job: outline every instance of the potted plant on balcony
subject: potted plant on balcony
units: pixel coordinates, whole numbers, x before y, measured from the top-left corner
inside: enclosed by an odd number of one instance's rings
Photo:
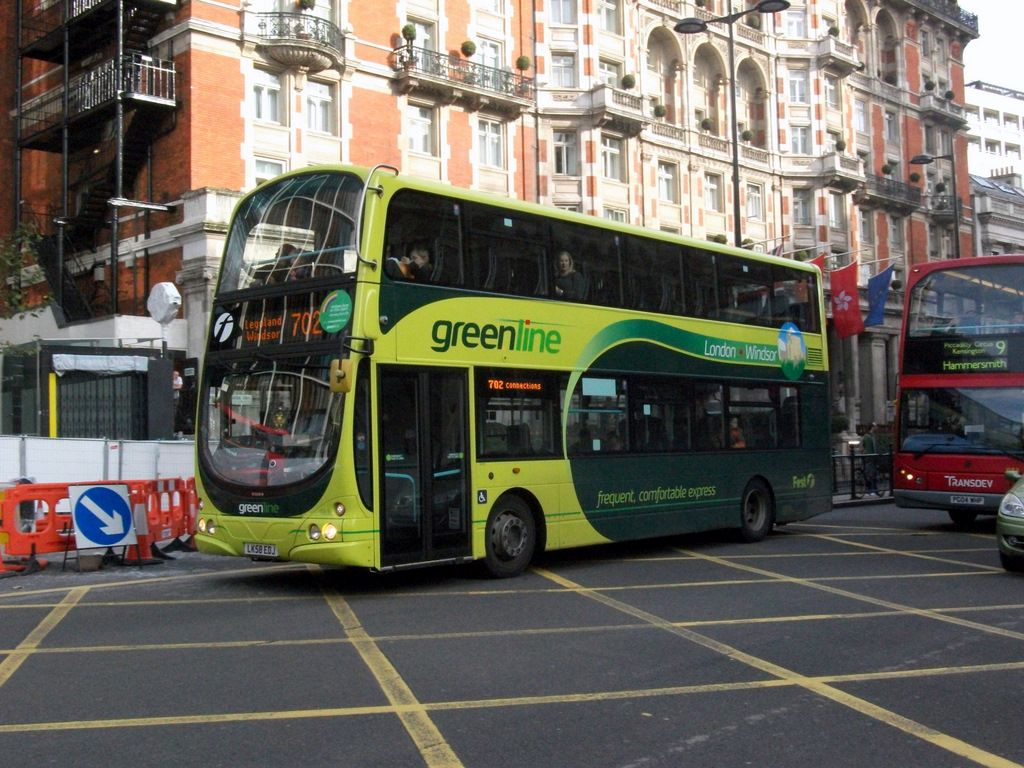
[[[659,103],[655,103],[652,110],[655,117],[660,118],[664,118],[667,113],[667,109],[665,105]]]
[[[630,74],[625,74],[621,79],[620,84],[623,89],[628,90],[632,89],[636,84],[636,80],[634,75]]]
[[[893,172],[893,166],[887,163],[881,166],[881,173],[887,176]]]
[[[754,137],[754,132],[750,129],[744,129],[740,135],[740,137],[743,141],[748,142],[752,141]]]
[[[297,4],[300,9],[304,11],[307,10],[312,10],[315,8],[316,0],[297,0]]]
[[[521,55],[516,59],[515,64],[516,69],[521,72],[526,70],[531,67],[531,61],[529,57],[525,55]]]
[[[401,30],[401,36],[406,42],[407,46],[411,47],[416,38],[417,34],[416,27],[412,24],[405,24]]]
[[[706,117],[700,120],[700,128],[706,131],[710,131],[713,126],[713,122],[710,118]]]
[[[936,88],[936,84],[934,80],[926,79],[924,85],[925,90],[931,92]]]
[[[477,47],[475,43],[471,40],[465,40],[460,47],[461,53],[467,58],[471,58],[475,54]]]
[[[921,177],[918,172],[911,172],[908,177],[910,182],[915,183],[919,182]]]
[[[839,138],[841,139],[836,140],[835,145],[835,150],[840,153],[844,152],[847,146],[846,140]]]
[[[935,184],[934,189],[937,194],[942,194],[946,192],[946,186],[943,182],[939,182]]]
[[[944,96],[947,100],[952,101],[955,97],[955,92],[952,90],[947,90],[944,95]]]
[[[750,14],[746,17],[746,23],[752,28],[756,29],[760,29],[761,25],[761,19],[760,14],[756,13]]]
[[[840,28],[836,25],[831,25],[828,29],[828,34],[833,37],[839,37],[840,33]]]

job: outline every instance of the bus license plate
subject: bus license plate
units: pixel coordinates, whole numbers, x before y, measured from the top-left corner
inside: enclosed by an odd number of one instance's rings
[[[244,551],[245,555],[257,557],[277,557],[277,545],[260,543],[252,543],[248,542],[244,544]]]
[[[952,495],[950,498],[950,503],[960,505],[984,505],[984,497],[980,496],[962,495]]]

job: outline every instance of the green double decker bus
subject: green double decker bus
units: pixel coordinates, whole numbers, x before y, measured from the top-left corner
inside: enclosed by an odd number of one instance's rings
[[[209,327],[197,424],[198,548],[205,553],[385,569],[480,560],[496,576],[519,575],[542,550],[729,528],[748,541],[762,540],[775,525],[804,519],[831,509],[827,359],[820,275],[814,266],[402,176],[392,167],[329,166],[293,172],[259,186],[240,201],[231,219]]]

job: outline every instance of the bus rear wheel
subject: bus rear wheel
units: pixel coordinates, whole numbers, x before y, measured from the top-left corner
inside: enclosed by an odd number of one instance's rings
[[[536,547],[537,538],[535,521],[529,508],[523,500],[515,496],[508,496],[498,501],[490,513],[486,527],[485,546],[486,550],[484,563],[488,572],[495,578],[509,578],[521,574],[532,560]]]
[[[766,484],[762,480],[754,479],[749,482],[744,490],[741,503],[741,516],[739,533],[742,540],[751,543],[763,540],[769,533],[774,523],[774,514],[771,494]]]

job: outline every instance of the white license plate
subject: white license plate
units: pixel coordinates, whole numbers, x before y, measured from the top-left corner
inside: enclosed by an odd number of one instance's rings
[[[954,495],[950,497],[950,504],[969,505],[983,505],[985,501],[983,496],[961,495]]]
[[[244,544],[244,551],[245,555],[257,557],[277,557],[277,545],[260,543],[250,543],[248,542]]]

